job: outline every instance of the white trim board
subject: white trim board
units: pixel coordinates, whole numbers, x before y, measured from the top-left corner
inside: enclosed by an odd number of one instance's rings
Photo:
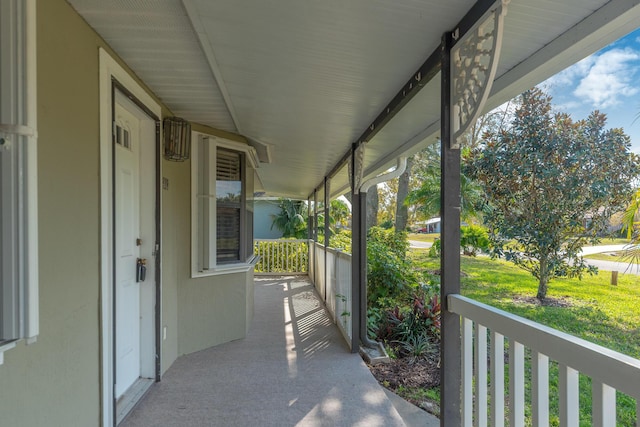
[[[102,426],[115,426],[113,400],[114,392],[113,387],[114,379],[113,364],[113,302],[111,285],[113,281],[113,244],[112,161],[111,139],[112,129],[112,79],[116,80],[128,90],[154,114],[159,118],[163,117],[160,105],[134,80],[132,76],[109,55],[104,49],[100,48],[99,53],[100,72],[99,81],[100,109],[100,194],[101,208],[100,212],[101,234],[101,280],[100,291],[101,301],[100,305],[101,313],[100,319],[101,341],[101,373],[100,371],[102,397],[101,402]]]

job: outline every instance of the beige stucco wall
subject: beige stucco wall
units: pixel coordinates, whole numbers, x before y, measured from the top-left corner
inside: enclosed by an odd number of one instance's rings
[[[94,34],[64,1],[41,0],[37,2],[38,120],[39,249],[40,265],[40,333],[37,343],[29,346],[19,343],[18,348],[5,352],[5,362],[0,369],[0,424],[8,426],[98,426],[100,413],[99,366],[99,221],[99,122],[97,40]]]
[[[178,296],[179,317],[178,326],[179,350],[181,354],[186,354],[229,341],[243,338],[248,330],[247,315],[248,294],[247,277],[252,275],[245,273],[235,273],[190,280],[183,283],[180,288]],[[251,295],[251,303],[254,295]]]
[[[0,367],[0,426],[96,426],[100,424],[101,381],[100,364],[100,242],[99,71],[98,48],[107,46],[64,0],[37,0],[38,121],[38,176],[40,284],[40,333],[37,343],[27,346],[22,342],[4,354],[5,362]],[[163,161],[163,176],[169,178],[170,188],[162,191],[163,239],[163,323],[167,328],[167,338],[163,343],[163,372],[167,369],[180,354],[241,337],[247,329],[246,307],[252,304],[247,275],[221,276],[198,280],[190,279],[190,181],[189,162],[177,163]],[[221,133],[220,135],[240,140],[237,136]],[[185,332],[185,337],[179,341],[179,331]],[[163,107],[163,115],[170,113]]]
[[[162,365],[163,373],[179,356],[244,337],[252,320],[253,308],[253,272],[228,274],[197,278],[191,278],[191,183],[190,161],[174,162],[163,160],[162,176],[168,179],[169,188],[162,191],[163,205],[162,209],[163,221],[163,325],[167,331],[167,338],[163,343]],[[194,130],[241,141],[242,138],[206,127],[195,125]]]

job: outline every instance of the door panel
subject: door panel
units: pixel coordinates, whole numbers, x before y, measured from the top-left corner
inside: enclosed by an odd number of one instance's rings
[[[121,396],[140,376],[140,284],[136,282],[136,269],[137,261],[140,256],[140,247],[137,243],[140,233],[140,119],[116,102],[115,115],[116,126],[115,145],[115,260],[116,265],[115,284],[115,352],[116,360],[115,391],[116,397]]]

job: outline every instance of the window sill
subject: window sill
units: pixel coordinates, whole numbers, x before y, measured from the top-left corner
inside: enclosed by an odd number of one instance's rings
[[[214,269],[205,271],[201,271],[192,273],[192,278],[197,278],[228,274],[241,273],[246,272],[254,268],[260,257],[255,256],[254,255],[251,259],[244,263],[239,263],[227,264],[218,266]]]
[[[4,352],[16,347],[16,341],[12,341],[2,344],[0,344],[0,364],[1,366],[4,362]]]

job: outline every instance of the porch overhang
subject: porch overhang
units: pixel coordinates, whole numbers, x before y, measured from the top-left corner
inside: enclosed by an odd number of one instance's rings
[[[290,1],[271,3],[251,1],[239,5],[232,0],[164,0],[160,2],[69,0],[71,4],[175,114],[197,123],[243,135],[257,150],[264,163],[258,172],[266,194],[304,199],[331,174],[332,196],[348,189],[348,168],[338,168],[353,144],[366,139],[367,151],[364,160],[364,178],[371,177],[393,164],[400,154],[410,154],[436,139],[440,128],[440,79],[436,74],[412,98],[396,99],[421,69],[421,64],[432,63],[443,33],[453,30],[471,9],[486,7],[489,1],[456,0],[447,2],[414,2],[401,4],[390,1],[323,2],[305,5]],[[566,0],[555,2],[540,0],[511,0],[505,22],[504,42],[493,88],[485,109],[496,106],[635,29],[640,19],[640,3],[636,0]],[[396,102],[397,114],[385,116],[386,107]]]

